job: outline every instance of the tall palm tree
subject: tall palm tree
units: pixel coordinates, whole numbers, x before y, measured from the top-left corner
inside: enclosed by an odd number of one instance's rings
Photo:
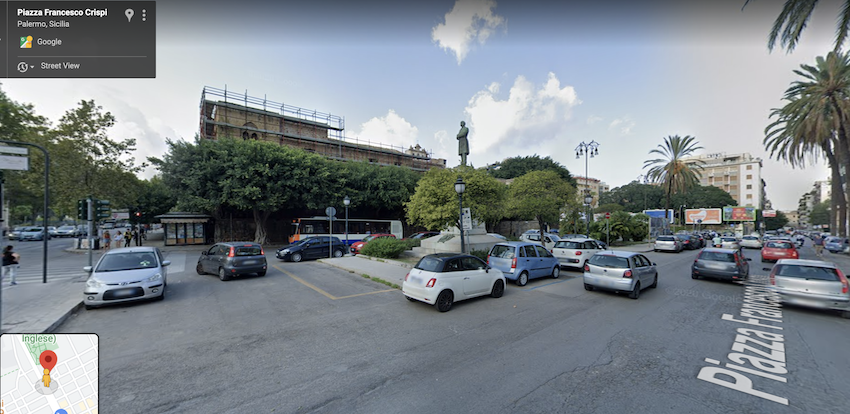
[[[769,35],[768,47],[771,52],[779,39],[781,47],[790,53],[794,50],[818,3],[818,0],[787,0],[780,14],[775,20]],[[847,38],[850,30],[850,0],[843,0],[837,24],[834,51],[839,51]],[[745,0],[744,7],[748,4],[750,0]]]
[[[662,158],[646,160],[643,168],[651,167],[646,175],[651,182],[663,185],[666,194],[665,209],[665,219],[667,219],[671,196],[685,191],[690,188],[698,185],[704,165],[702,160],[693,160],[687,163],[683,159],[703,147],[698,145],[694,137],[688,136],[682,137],[676,135],[665,137],[663,145],[659,143],[658,148],[651,150],[648,154],[659,154]]]

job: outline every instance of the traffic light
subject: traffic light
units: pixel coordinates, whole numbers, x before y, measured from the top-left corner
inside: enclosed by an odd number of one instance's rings
[[[103,219],[111,217],[111,208],[109,207],[110,203],[108,200],[93,200],[95,217],[96,220]]]
[[[82,200],[78,200],[78,214],[77,218],[80,220],[88,220],[88,200],[86,199],[80,199]]]

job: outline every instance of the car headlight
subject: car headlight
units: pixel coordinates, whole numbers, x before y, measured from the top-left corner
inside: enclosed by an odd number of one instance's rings
[[[162,280],[162,276],[161,273],[158,273],[145,280],[147,282],[152,282]]]
[[[104,285],[99,281],[93,277],[90,277],[86,282],[86,286],[92,288],[97,289]]]
[[[288,249],[283,249],[279,251],[282,254],[286,254],[290,253],[290,250]]]

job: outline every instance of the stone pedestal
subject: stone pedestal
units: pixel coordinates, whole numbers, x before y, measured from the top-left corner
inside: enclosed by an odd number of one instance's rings
[[[457,227],[452,227],[439,235],[422,240],[420,247],[414,248],[414,252],[421,255],[436,253],[450,252],[461,253],[461,243],[460,232]],[[475,224],[472,229],[465,232],[464,239],[467,253],[477,250],[482,250],[489,251],[493,245],[504,240],[491,236],[487,235],[486,230],[483,224]]]

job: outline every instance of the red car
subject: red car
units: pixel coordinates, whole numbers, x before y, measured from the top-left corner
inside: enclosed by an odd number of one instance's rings
[[[769,240],[763,247],[761,251],[761,262],[774,261],[782,259],[799,259],[799,255],[794,243],[789,240],[778,239],[776,240]]]
[[[366,243],[370,241],[379,238],[386,237],[397,238],[392,234],[374,234],[365,237],[360,241],[356,242],[352,244],[350,249],[351,253],[355,255],[359,253],[362,248]]]

